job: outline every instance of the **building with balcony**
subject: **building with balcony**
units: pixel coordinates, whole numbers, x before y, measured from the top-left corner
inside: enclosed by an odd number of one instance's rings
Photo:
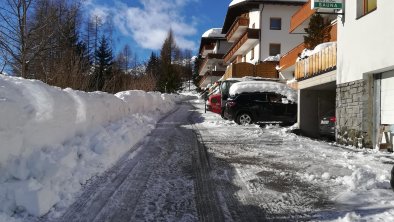
[[[199,84],[200,88],[204,88],[218,80],[224,75],[226,68],[223,58],[225,54],[231,46],[231,44],[227,42],[225,35],[221,33],[221,28],[215,28],[208,30],[202,35],[199,52],[200,57],[202,60],[200,64],[199,70],[199,74],[201,77]]]
[[[290,18],[307,0],[279,0],[275,1],[263,0],[245,0],[243,1],[235,0],[230,3],[227,11],[222,31],[228,42],[233,44],[224,57],[224,61],[228,66],[225,77],[256,76],[271,78],[273,77],[272,73],[275,73],[275,78],[279,77],[276,67],[278,60],[276,55],[286,52],[298,44],[302,41],[302,35],[297,35],[289,34],[290,22]],[[240,63],[248,63],[252,65],[240,65]]]
[[[337,140],[341,143],[359,146],[378,148],[384,148],[392,143],[394,127],[394,45],[392,41],[394,38],[394,29],[392,28],[394,19],[394,1],[376,0],[356,0],[352,1],[347,1],[343,11],[345,15],[338,18],[338,43],[337,84],[336,110],[337,120]]]
[[[337,15],[331,10],[320,14],[329,25],[325,28],[329,36],[326,43],[320,44],[314,49],[306,50],[306,45],[303,39],[293,48],[282,55],[279,64],[279,71],[282,78],[290,80],[287,84],[298,90],[299,97],[298,102],[298,121],[301,133],[306,136],[319,137],[319,124],[322,117],[331,111],[335,110],[336,98],[337,57]],[[313,15],[322,11],[311,8],[311,0],[309,0],[291,16],[289,32],[293,34],[305,36],[305,30],[308,26]]]

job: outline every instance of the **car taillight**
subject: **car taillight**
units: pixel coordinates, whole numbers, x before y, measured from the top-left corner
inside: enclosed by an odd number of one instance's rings
[[[332,122],[336,123],[334,122],[336,122],[336,117],[330,117],[329,121]]]
[[[232,101],[229,101],[226,103],[228,107],[232,107],[236,105],[236,103]]]

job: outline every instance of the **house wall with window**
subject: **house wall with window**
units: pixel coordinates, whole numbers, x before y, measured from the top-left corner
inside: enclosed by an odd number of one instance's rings
[[[394,82],[394,29],[392,28],[394,24],[394,1],[380,0],[356,0],[352,1],[346,1],[344,12],[344,16],[338,16],[338,46],[337,65],[337,96],[336,101],[337,129],[337,141],[341,143],[366,147],[376,147],[379,143],[379,135],[381,135],[381,128],[384,124],[394,127],[394,84],[389,84]]]
[[[278,44],[280,45],[280,54],[283,54],[287,52],[303,41],[303,34],[289,34],[290,23],[291,17],[299,8],[299,6],[283,5],[276,5],[266,4],[263,6],[261,6],[262,13],[261,36],[261,61],[270,56],[270,44],[276,44],[276,49]],[[280,27],[277,26],[280,19]],[[272,46],[271,49],[272,52]]]

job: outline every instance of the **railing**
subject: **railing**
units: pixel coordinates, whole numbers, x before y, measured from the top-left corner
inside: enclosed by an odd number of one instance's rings
[[[249,25],[249,18],[245,17],[237,17],[237,18],[232,25],[226,35],[227,40],[229,41],[234,34],[238,29],[239,27],[244,26],[248,27]]]
[[[301,43],[291,50],[282,56],[279,64],[280,70],[283,70],[295,64],[298,57],[306,47],[304,43]],[[337,41],[337,23],[335,23],[326,28],[331,28],[330,33],[330,38],[328,39],[330,42],[334,42]]]
[[[199,74],[204,67],[205,67],[209,60],[214,59],[223,59],[224,54],[218,54],[211,53],[207,54],[207,55],[205,59],[204,59],[199,68]]]
[[[259,37],[259,29],[247,29],[245,33],[241,36],[239,40],[235,43],[233,45],[226,55],[224,57],[224,61],[227,63],[231,58],[237,51],[247,40],[252,39],[258,39]]]
[[[203,54],[204,56],[205,52],[206,51],[211,51],[215,48],[215,44],[213,43],[212,43],[208,45],[205,45],[202,47],[201,54]]]
[[[328,47],[316,53],[305,59],[298,61],[295,66],[295,77],[297,80],[301,80],[331,71],[336,69],[337,61],[337,48],[336,44]]]
[[[305,45],[306,44],[302,43],[300,44],[285,54],[281,57],[279,65],[281,71],[295,64],[296,60],[305,48]]]
[[[250,63],[244,62],[241,63],[238,63],[230,65],[227,69],[225,73],[223,78],[225,79],[232,78],[239,78],[247,76],[261,77],[266,78],[278,78],[278,72],[276,69],[277,62],[269,62],[261,63],[257,65],[254,65]]]
[[[291,18],[290,24],[290,28],[289,32],[292,32],[299,26],[307,19],[313,14],[317,11],[316,10],[312,10],[311,7],[311,0],[310,0],[302,6],[297,12],[295,12]]]

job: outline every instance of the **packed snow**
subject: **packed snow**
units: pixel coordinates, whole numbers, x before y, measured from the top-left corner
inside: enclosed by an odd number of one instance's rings
[[[294,182],[294,180],[314,186],[320,187],[334,205],[325,210],[316,212],[314,221],[353,222],[360,221],[389,222],[394,221],[394,193],[390,186],[390,171],[394,164],[394,154],[389,152],[345,146],[330,142],[321,141],[292,134],[290,130],[297,129],[297,125],[287,128],[269,125],[262,128],[257,125],[239,126],[235,122],[223,120],[219,115],[211,112],[203,113],[202,107],[200,108],[204,121],[196,126],[206,130],[201,131],[203,140],[211,141],[207,144],[207,149],[212,155],[221,160],[228,158],[232,160],[236,159],[235,163],[231,165],[235,170],[238,176],[230,179],[242,189],[248,189],[252,196],[262,196],[262,200],[267,202],[274,209],[281,209],[286,213],[291,210],[285,208],[297,201],[302,203],[301,194],[291,189],[287,193],[271,190],[263,184],[255,185],[256,181],[270,179],[257,176],[258,172],[266,172],[269,165],[278,166],[272,173],[278,176],[291,177],[290,181]],[[318,200],[313,191],[308,189],[305,194],[314,200]],[[250,163],[251,159],[260,158],[264,159],[256,161],[261,163]],[[234,195],[242,195],[245,191],[240,190]],[[247,164],[238,164],[243,160],[244,157]],[[309,209],[300,209],[302,213]],[[295,192],[293,196],[291,192]]]
[[[222,29],[220,28],[213,28],[208,30],[201,36],[204,38],[216,38],[225,37],[225,34],[222,34]]]
[[[11,77],[0,75],[0,215],[0,221],[9,221],[29,215],[40,216],[46,213],[54,206],[60,208],[68,206],[73,200],[74,196],[91,177],[100,174],[110,167],[126,152],[149,133],[154,127],[160,117],[175,107],[175,102],[179,101],[182,97],[178,95],[161,94],[156,92],[130,91],[121,92],[114,95],[101,92],[86,93],[69,89],[62,89],[49,86],[40,81]]]
[[[230,88],[229,92],[231,96],[242,93],[247,92],[272,92],[277,93],[284,96],[289,100],[293,102],[297,102],[298,97],[297,96],[297,92],[293,89],[291,88],[287,85],[282,83],[271,81],[241,81],[243,82],[238,82],[233,84]]]

